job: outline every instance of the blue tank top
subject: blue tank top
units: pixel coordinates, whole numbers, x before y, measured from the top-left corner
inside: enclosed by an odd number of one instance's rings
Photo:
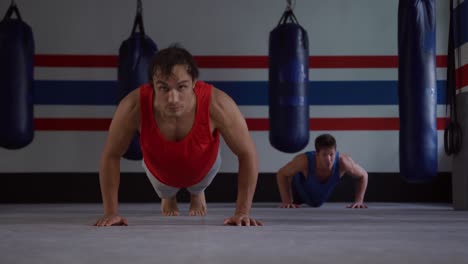
[[[294,187],[297,192],[302,200],[309,205],[314,207],[318,207],[322,205],[329,197],[336,186],[340,182],[339,167],[339,152],[336,152],[335,160],[332,169],[330,177],[328,178],[326,182],[320,182],[315,176],[315,151],[312,151],[304,153],[307,155],[309,171],[308,172],[308,177],[305,179],[304,175],[301,172],[293,177],[293,181]]]

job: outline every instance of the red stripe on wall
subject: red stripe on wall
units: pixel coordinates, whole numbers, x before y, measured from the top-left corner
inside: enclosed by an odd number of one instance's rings
[[[309,62],[310,68],[394,68],[398,67],[398,56],[315,56],[309,58]]]
[[[86,67],[84,68],[92,67],[101,67],[105,68],[118,66],[118,57],[114,55],[35,55],[35,66],[40,67]]]
[[[316,118],[310,120],[310,124],[311,130],[399,130],[399,118]]]
[[[268,68],[268,56],[193,56],[197,64],[201,68],[259,68]]]
[[[398,68],[398,56],[314,56],[309,58],[310,68]],[[436,56],[436,66],[442,68],[447,66],[447,61],[445,55]]]
[[[460,89],[466,86],[468,86],[468,64],[467,64],[456,70],[456,79],[455,83],[456,89]]]
[[[309,56],[309,68],[398,68],[398,56]],[[44,54],[35,55],[35,66],[40,67],[101,67],[105,68],[118,66],[118,57],[114,55],[66,55]],[[268,56],[194,56],[199,68],[268,68]],[[440,55],[436,57],[437,67],[446,67],[446,55]]]
[[[310,130],[316,131],[317,130],[341,131],[360,130],[400,130],[399,118],[311,118],[309,122]],[[258,131],[269,130],[269,123],[268,119],[246,119],[249,129],[253,131]],[[448,118],[437,118],[437,129],[442,130],[445,128]]]
[[[399,130],[399,118],[310,118],[310,130],[317,131],[317,130],[336,131],[353,131],[391,130]],[[96,119],[86,118],[35,118],[35,128],[39,131],[107,131],[110,125],[111,119],[107,118]],[[247,118],[246,121],[250,131],[265,131],[269,130],[269,120],[266,118]],[[437,130],[444,130],[448,118],[437,118]]]
[[[107,131],[110,125],[111,119],[107,118],[94,119],[88,118],[36,118],[34,121],[35,129],[39,131]]]

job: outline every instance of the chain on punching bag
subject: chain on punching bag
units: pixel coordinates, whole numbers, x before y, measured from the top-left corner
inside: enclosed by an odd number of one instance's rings
[[[119,50],[118,79],[118,99],[119,101],[124,98],[127,94],[141,86],[143,84],[148,83],[148,73],[152,57],[158,51],[157,46],[152,39],[145,34],[143,23],[141,1],[137,0],[137,13],[131,34],[131,36],[122,43]],[[123,156],[124,158],[132,160],[142,160],[142,154],[139,142],[139,136],[137,133],[133,138],[127,150]],[[139,32],[136,31],[138,26]]]
[[[270,32],[269,47],[269,136],[270,144],[275,148],[283,152],[292,153],[302,150],[309,143],[309,118],[308,89],[309,81],[308,77],[309,59],[308,38],[307,33],[298,23],[289,5],[276,28]]]
[[[456,155],[461,151],[463,139],[463,131],[459,122],[458,121],[456,91],[456,59],[461,62],[461,53],[460,49],[455,50],[454,28],[457,27],[457,33],[460,34],[458,29],[459,29],[458,21],[454,21],[453,0],[450,0],[450,11],[449,34],[447,58],[446,93],[446,102],[447,106],[450,110],[449,116],[449,120],[444,130],[444,147],[446,155]]]
[[[407,182],[424,182],[436,177],[438,168],[438,150],[436,116],[437,99],[436,78],[436,43],[435,0],[400,0],[398,18],[398,53],[399,57],[398,86],[400,125],[399,142],[400,174]]]
[[[0,121],[1,125],[0,134],[0,146],[9,149],[17,149],[25,147],[32,142],[34,135],[33,94],[34,41],[33,34],[30,26],[23,21],[16,5],[13,0],[4,18],[0,23]],[[15,12],[17,18],[11,18]]]

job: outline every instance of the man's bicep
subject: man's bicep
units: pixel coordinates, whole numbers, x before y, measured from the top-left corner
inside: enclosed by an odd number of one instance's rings
[[[256,154],[255,146],[251,138],[246,121],[235,101],[222,91],[216,89],[213,92],[213,97],[210,113],[215,123],[216,128],[219,130],[226,143],[233,153],[238,156],[242,154]]]
[[[354,177],[359,178],[360,178],[364,177],[367,173],[365,169],[363,168],[358,164],[354,162],[354,171],[353,173]]]
[[[349,174],[350,176],[355,178],[359,178],[363,177],[366,173],[366,171],[357,163],[348,156],[344,156],[346,157],[343,157],[343,164],[345,167],[345,173]]]
[[[220,128],[221,135],[227,144],[234,154],[239,155],[245,153],[255,152],[255,148],[248,129],[246,122],[239,110],[235,111],[232,111],[226,120],[230,120],[224,126]]]
[[[115,157],[116,156],[120,157],[124,154],[128,147],[133,137],[137,130],[137,122],[135,114],[135,109],[125,105],[119,105],[115,113],[110,125],[107,139],[106,144],[104,149],[104,153],[109,156]]]

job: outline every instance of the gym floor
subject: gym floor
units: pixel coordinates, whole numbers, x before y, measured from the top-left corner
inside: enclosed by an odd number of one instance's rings
[[[264,227],[231,227],[222,225],[224,218],[233,214],[234,204],[209,204],[208,217],[187,217],[188,204],[179,204],[182,216],[176,217],[162,217],[159,212],[159,204],[120,204],[121,215],[129,219],[129,226],[101,228],[91,226],[102,213],[101,204],[0,204],[0,236],[3,242],[0,246],[0,263],[49,263],[189,263],[332,263],[468,263],[468,211],[454,211],[449,204],[418,204],[368,203],[370,209],[346,209],[345,203],[328,203],[320,208],[278,209],[277,204],[255,203],[251,215],[265,222]]]

